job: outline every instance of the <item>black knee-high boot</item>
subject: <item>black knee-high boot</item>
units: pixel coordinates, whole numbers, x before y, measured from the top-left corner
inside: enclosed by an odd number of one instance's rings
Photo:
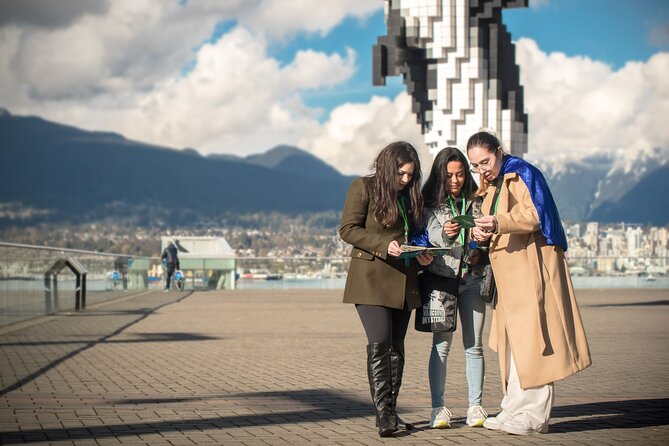
[[[393,400],[391,379],[390,352],[390,345],[379,343],[372,343],[367,346],[367,365],[370,390],[375,410],[379,435],[382,437],[387,437],[397,430],[397,422],[393,408]]]
[[[407,423],[400,418],[396,411],[397,405],[397,401],[402,381],[404,365],[405,361],[404,356],[404,350],[402,349],[393,348],[390,353],[391,375],[392,399],[392,403],[393,411],[395,414],[398,428],[403,428],[409,430],[414,428],[413,424]]]

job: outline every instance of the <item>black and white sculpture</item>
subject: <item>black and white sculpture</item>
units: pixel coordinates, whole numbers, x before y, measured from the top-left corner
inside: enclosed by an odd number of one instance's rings
[[[527,7],[528,0],[385,0],[385,13],[388,35],[380,37],[373,49],[374,85],[385,85],[386,76],[402,75],[412,100],[412,111],[416,114],[429,151],[433,155],[446,146],[463,146],[469,136],[483,127],[495,129],[506,150],[518,155],[527,152],[527,115],[524,111],[522,86],[519,81],[519,68],[515,62],[515,47],[502,21],[502,8]]]

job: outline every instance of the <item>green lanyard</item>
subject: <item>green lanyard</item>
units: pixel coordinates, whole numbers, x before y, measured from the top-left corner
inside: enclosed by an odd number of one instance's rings
[[[462,208],[460,214],[457,214],[456,211],[454,201],[450,195],[448,196],[453,216],[462,215],[464,215],[466,211],[466,200],[463,196],[462,203]],[[458,238],[461,246],[464,246],[465,242],[465,229],[461,228]]]
[[[398,207],[401,218],[402,217],[404,224],[404,235],[405,243],[408,243],[408,231],[409,233],[408,219],[403,197],[399,195],[397,202]]]
[[[503,180],[503,178],[498,177],[495,192],[493,198],[493,202],[491,206],[489,214],[492,215],[496,215],[499,199],[501,189]]]

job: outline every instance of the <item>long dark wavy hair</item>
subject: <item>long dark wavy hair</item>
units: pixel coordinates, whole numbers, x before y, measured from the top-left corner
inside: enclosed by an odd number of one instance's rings
[[[477,186],[470,171],[468,162],[464,154],[458,149],[454,147],[446,147],[438,153],[433,162],[429,176],[422,190],[422,194],[425,206],[432,208],[437,208],[446,200],[448,193],[446,184],[447,180],[447,165],[451,162],[461,162],[465,170],[465,181],[461,191],[467,200],[474,195]]]
[[[423,200],[420,192],[421,176],[421,170],[419,158],[416,150],[410,143],[403,141],[397,141],[386,146],[378,155],[373,165],[374,173],[368,177],[374,183],[373,196],[376,204],[375,217],[378,222],[383,225],[393,225],[398,220],[399,214],[397,203],[398,195],[402,195],[408,203],[407,210],[414,227],[421,227],[423,223]],[[414,163],[414,170],[412,179],[402,191],[397,192],[397,175],[400,167],[408,163]]]

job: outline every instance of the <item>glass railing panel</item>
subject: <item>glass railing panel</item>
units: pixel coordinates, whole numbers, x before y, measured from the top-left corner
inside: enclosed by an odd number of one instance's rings
[[[65,260],[81,265],[86,271],[86,305],[92,305],[122,296],[146,290],[148,285],[147,274],[148,268],[153,260],[145,257],[120,256],[111,254],[72,250],[0,243],[0,325],[5,325],[48,314],[74,310],[76,306],[77,280],[67,263],[64,266],[57,262]]]

